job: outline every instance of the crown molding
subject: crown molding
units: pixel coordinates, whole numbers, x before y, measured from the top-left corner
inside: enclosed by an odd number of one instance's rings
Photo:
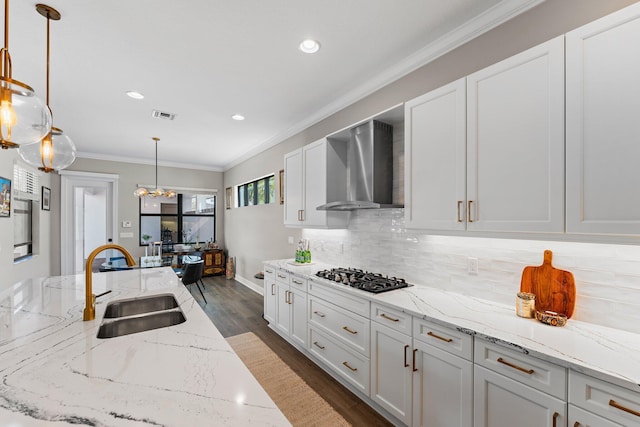
[[[261,144],[230,162],[222,168],[225,172],[252,157],[274,146],[369,95],[464,44],[536,6],[547,0],[504,0],[483,13],[471,19],[461,26],[447,33],[376,76],[361,84],[307,118],[285,130],[275,135]]]

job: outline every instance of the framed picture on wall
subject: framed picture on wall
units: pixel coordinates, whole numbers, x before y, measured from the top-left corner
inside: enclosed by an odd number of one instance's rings
[[[231,209],[232,203],[232,187],[229,187],[225,189],[225,209]]]
[[[50,188],[43,186],[42,185],[42,189],[41,200],[42,210],[49,211],[50,211],[50,204],[51,192]]]
[[[0,178],[0,217],[10,217],[11,209],[11,180],[1,177]]]
[[[279,171],[279,202],[280,204],[284,204],[284,173],[285,173],[284,169],[283,169]]]

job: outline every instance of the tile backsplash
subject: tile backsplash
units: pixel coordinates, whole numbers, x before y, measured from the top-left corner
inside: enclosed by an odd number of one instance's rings
[[[354,267],[404,278],[417,286],[430,286],[514,305],[516,293],[519,289],[522,271],[525,266],[537,266],[542,264],[544,249],[553,250],[553,267],[573,272],[577,291],[574,319],[640,333],[640,246],[568,242],[429,235],[419,231],[404,229],[404,209],[352,211],[348,230],[326,230],[304,229],[302,236],[310,240],[313,259],[335,265]],[[469,257],[478,258],[478,275],[468,274],[467,267]]]

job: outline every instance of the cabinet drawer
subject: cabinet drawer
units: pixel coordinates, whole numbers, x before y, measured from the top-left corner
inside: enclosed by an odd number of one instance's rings
[[[391,308],[375,303],[371,303],[371,319],[392,329],[410,336],[412,333],[412,316],[396,309]]]
[[[312,327],[309,328],[310,336],[309,348],[311,353],[325,363],[336,373],[348,381],[356,387],[363,393],[369,395],[369,370],[370,364],[369,359],[353,351],[346,349],[333,339]]]
[[[284,270],[278,269],[276,269],[275,272],[275,280],[283,284],[287,284],[288,285],[290,281],[290,273]]]
[[[275,281],[275,273],[277,269],[275,267],[268,265],[265,264],[264,267],[264,275],[265,279],[271,279]]]
[[[292,289],[298,289],[302,291],[307,292],[307,279],[302,278],[298,276],[291,274],[290,277],[290,285]]]
[[[310,293],[345,309],[365,317],[369,317],[369,312],[370,302],[366,299],[355,296],[333,289],[329,286],[321,283],[315,280],[309,280],[308,288]]]
[[[569,377],[569,401],[570,403],[626,426],[640,426],[640,394],[613,384],[576,372],[570,370]]]
[[[596,415],[570,404],[568,407],[569,419],[568,426],[571,427],[623,427],[622,425],[608,420]]]
[[[368,357],[369,357],[370,325],[369,319],[363,317],[326,302],[311,295],[309,302],[310,323],[332,335],[341,342]]]
[[[566,399],[566,392],[567,376],[566,369],[555,364],[512,350],[479,339],[475,339],[474,363],[485,367],[529,386],[564,400]]]
[[[465,333],[418,318],[413,318],[413,330],[414,331],[413,338],[443,350],[467,360],[473,360],[473,336],[466,334]]]

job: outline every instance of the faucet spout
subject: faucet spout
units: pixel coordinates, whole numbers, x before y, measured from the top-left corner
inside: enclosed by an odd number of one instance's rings
[[[131,254],[122,246],[114,244],[107,244],[98,247],[91,252],[87,259],[85,269],[86,302],[83,314],[83,320],[86,321],[95,319],[95,305],[96,297],[92,291],[92,264],[97,255],[104,250],[111,249],[120,251],[124,256],[128,266],[135,266],[135,261]]]

